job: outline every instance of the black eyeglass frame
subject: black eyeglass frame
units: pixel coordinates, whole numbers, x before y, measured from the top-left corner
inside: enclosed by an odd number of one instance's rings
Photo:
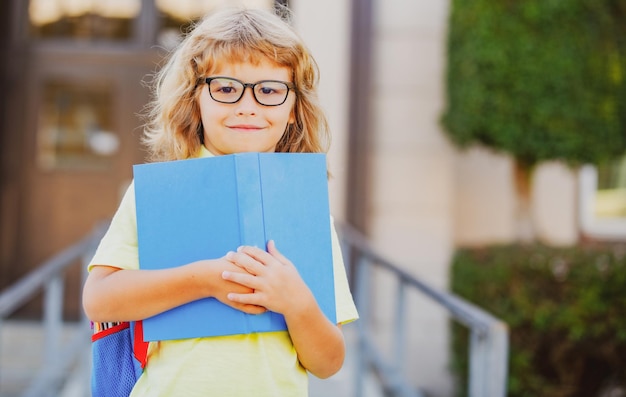
[[[244,96],[246,88],[251,88],[253,96],[256,102],[263,106],[279,106],[285,103],[289,95],[290,91],[296,92],[296,88],[293,83],[277,80],[264,80],[258,81],[254,83],[245,83],[238,79],[226,76],[216,76],[212,77],[207,77],[200,80],[209,85],[209,93],[212,99],[217,102],[221,103],[230,104],[234,104],[240,101],[243,96]],[[226,79],[238,82],[244,87],[242,91],[240,96],[234,101],[225,101],[216,99],[211,92],[210,88],[210,84],[212,80],[216,80],[218,79]],[[279,83],[283,84],[287,87],[287,91],[284,98],[282,102],[275,104],[270,105],[260,102],[257,97],[254,89],[257,85],[264,83]]]

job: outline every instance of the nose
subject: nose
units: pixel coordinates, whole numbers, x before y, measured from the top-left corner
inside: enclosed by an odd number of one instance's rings
[[[253,89],[252,87],[244,87],[244,93],[241,99],[237,102],[237,106],[236,110],[237,114],[252,114],[252,115],[256,114],[256,109],[257,111],[258,104],[254,96]]]

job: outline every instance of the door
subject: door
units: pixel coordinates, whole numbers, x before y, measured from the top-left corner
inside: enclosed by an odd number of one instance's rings
[[[135,60],[126,66],[124,57],[105,57],[98,55],[58,55],[39,54],[30,71],[29,94],[25,124],[25,142],[20,170],[22,185],[19,213],[20,225],[18,230],[17,249],[20,266],[12,267],[11,279],[15,280],[38,265],[49,256],[90,232],[97,223],[111,218],[125,188],[132,178],[132,164],[143,162],[140,146],[141,122],[138,115],[148,99],[148,93],[139,83],[150,70]],[[80,289],[79,270],[68,273],[66,309],[69,316],[77,315]]]
[[[149,100],[149,92],[142,83],[153,73],[165,52],[178,42],[188,25],[219,4],[218,0],[199,2],[193,0],[177,1],[128,0],[111,2],[55,0],[12,0],[4,3],[7,13],[0,13],[0,22],[4,21],[11,31],[9,43],[0,47],[3,52],[0,106],[0,291],[40,265],[43,261],[88,233],[100,222],[112,216],[126,187],[132,178],[132,165],[145,161],[140,143],[142,119],[138,116]],[[67,275],[65,309],[67,318],[76,318],[80,312],[81,270],[77,267]],[[19,313],[22,317],[39,315],[41,302],[34,302]],[[262,1],[247,1],[271,8],[272,0]]]
[[[20,21],[5,54],[4,92],[5,118],[0,120],[2,168],[0,206],[0,290],[4,289],[37,267],[45,260],[90,232],[99,222],[111,219],[122,194],[132,177],[132,165],[144,161],[140,143],[142,121],[138,115],[149,99],[149,92],[141,83],[154,69],[158,54],[148,45],[141,44],[148,41],[150,25],[140,18],[141,0],[127,1],[126,5],[135,3],[136,7],[111,17],[97,14],[96,10],[87,10],[82,15],[59,14],[53,19],[36,5],[51,4],[50,0],[25,2],[17,0],[12,2],[12,21]],[[66,277],[65,313],[68,319],[77,318],[80,312],[80,296],[82,285],[80,266],[74,266]],[[23,317],[39,316],[41,302],[36,300],[16,314]]]

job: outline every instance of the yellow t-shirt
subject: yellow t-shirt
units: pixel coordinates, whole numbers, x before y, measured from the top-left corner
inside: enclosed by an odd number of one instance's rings
[[[306,372],[299,362],[287,331],[155,342],[151,342],[148,351],[148,362],[130,397],[175,397],[214,396],[243,397],[308,396],[308,378]],[[126,269],[139,269],[134,188],[132,183],[126,192],[106,234],[103,238],[89,266],[106,265]],[[358,315],[349,288],[339,243],[334,227],[332,227],[332,243],[337,323],[346,323],[357,319]],[[204,147],[199,157],[212,156]]]

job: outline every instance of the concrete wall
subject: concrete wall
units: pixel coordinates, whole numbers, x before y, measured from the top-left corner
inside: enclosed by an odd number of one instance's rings
[[[393,261],[432,285],[446,289],[448,282],[448,267],[454,241],[455,152],[442,133],[438,121],[444,106],[445,55],[448,8],[448,1],[404,0],[377,0],[374,4],[374,73],[373,90],[374,138],[372,162],[371,238],[376,247]],[[410,302],[408,354],[405,370],[406,374],[432,396],[449,396],[452,391],[448,370],[448,318],[440,308],[419,297],[414,297]],[[381,317],[377,332],[383,335],[393,333],[384,317],[394,310],[380,307]],[[394,295],[388,293],[376,299],[381,306]]]
[[[478,246],[488,244],[513,242],[516,238],[517,226],[516,222],[517,202],[515,187],[512,178],[514,162],[510,157],[482,148],[472,148],[458,153],[455,161],[456,165],[455,186],[456,191],[455,206],[455,246]],[[556,162],[548,162],[537,167],[532,176],[531,216],[537,238],[548,244],[558,246],[574,244],[578,237],[577,172],[562,163]]]
[[[330,169],[333,177],[329,182],[329,188],[331,211],[337,219],[345,220],[345,213],[347,166],[349,87],[350,47],[350,26],[351,18],[349,13],[351,4],[350,0],[318,0],[314,1],[292,0],[290,6],[294,14],[294,26],[309,47],[319,66],[321,75],[320,86],[320,100],[328,118],[333,139],[328,157]]]

